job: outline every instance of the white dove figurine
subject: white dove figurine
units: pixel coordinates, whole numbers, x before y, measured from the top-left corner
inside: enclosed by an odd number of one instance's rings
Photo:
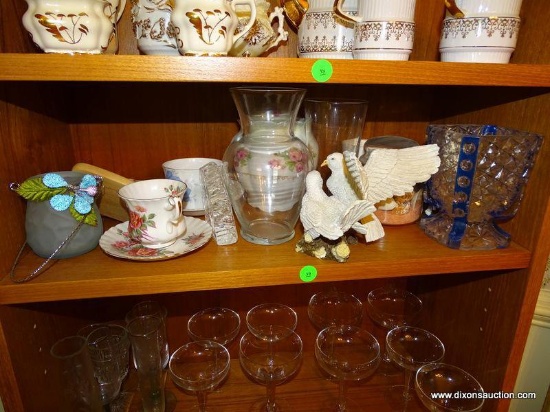
[[[345,202],[349,202],[355,194],[355,199],[364,199],[376,204],[394,196],[402,196],[406,193],[412,192],[415,184],[427,181],[440,167],[439,147],[434,144],[398,149],[386,149],[382,148],[372,149],[364,166],[353,152],[335,153],[329,155],[323,164],[327,164],[331,171],[331,175],[327,180],[327,187],[333,195]],[[367,242],[375,240],[384,236],[384,229],[373,213],[369,222],[365,222],[367,233],[366,238]]]
[[[361,232],[361,227],[356,227],[359,220],[373,213],[375,210],[374,204],[369,201],[356,199],[346,204],[334,196],[328,196],[323,189],[323,180],[321,174],[316,170],[309,172],[306,178],[306,191],[302,201],[300,219],[304,227],[304,241],[309,242],[321,236],[327,239],[334,240],[341,238],[348,229],[353,228]]]

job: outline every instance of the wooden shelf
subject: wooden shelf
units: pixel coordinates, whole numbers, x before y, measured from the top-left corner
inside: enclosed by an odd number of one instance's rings
[[[331,404],[336,402],[338,395],[338,383],[327,378],[316,364],[312,348],[304,348],[304,358],[300,369],[297,374],[288,381],[276,388],[276,398],[286,402],[293,412],[324,411],[325,404]],[[247,411],[255,402],[264,398],[266,393],[265,387],[250,380],[246,377],[240,366],[237,356],[232,353],[231,368],[228,378],[218,389],[208,395],[207,405],[213,409],[229,412],[238,412]],[[371,377],[359,383],[351,382],[348,386],[348,398],[364,406],[366,410],[382,412],[389,412],[394,410],[388,397],[392,385],[403,385],[404,375],[399,373],[391,376],[384,376],[376,373]],[[190,410],[196,403],[196,398],[193,394],[185,393],[171,382],[170,378],[166,377],[165,391],[167,411],[177,412]],[[131,375],[125,385],[125,389],[128,393],[130,400],[129,412],[139,412],[141,404],[137,391],[137,377]],[[407,411],[423,411],[420,401],[415,396],[407,407]]]
[[[271,246],[254,245],[240,238],[236,245],[218,246],[213,239],[202,248],[184,256],[170,260],[151,262],[138,262],[119,259],[106,255],[99,247],[85,255],[65,260],[59,260],[47,271],[26,284],[14,284],[7,275],[0,283],[0,303],[5,304],[164,293],[270,286],[302,283],[298,273],[305,265],[314,265],[318,271],[314,282],[324,282],[482,271],[491,271],[524,268],[528,267],[531,255],[529,251],[515,244],[505,249],[485,251],[459,251],[442,246],[425,235],[416,224],[397,227],[387,227],[385,237],[379,241],[367,244],[363,242],[352,246],[350,259],[345,263],[319,260],[295,251],[294,247],[301,233],[297,233],[294,240],[281,245]],[[30,251],[18,265],[16,272],[21,278],[34,270],[43,261]]]
[[[311,74],[313,59],[283,58],[187,57],[123,55],[70,55],[6,53],[0,55],[0,81],[92,81],[133,82],[234,82],[257,83],[316,83]],[[328,83],[357,84],[468,86],[545,87],[550,87],[550,65],[445,63],[432,61],[380,61],[332,60],[333,73]]]

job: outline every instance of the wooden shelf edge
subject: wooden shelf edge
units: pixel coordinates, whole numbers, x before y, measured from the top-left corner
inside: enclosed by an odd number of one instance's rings
[[[317,83],[310,72],[315,59],[283,58],[192,57],[121,55],[80,55],[76,56],[49,54],[0,53],[0,81],[101,81],[124,82],[222,82],[271,83]],[[332,60],[333,73],[327,83],[350,84],[429,85],[449,86],[458,85],[524,87],[550,87],[550,65],[467,63],[447,63],[431,61],[380,61]]]
[[[414,224],[399,228],[387,228],[385,238],[375,243],[353,245],[350,260],[344,264],[317,259],[294,251],[295,242],[274,246],[253,245],[241,239],[234,245],[218,246],[212,239],[206,246],[187,255],[174,259],[155,262],[136,262],[112,258],[98,248],[82,256],[58,261],[53,267],[32,281],[22,284],[15,284],[6,275],[0,282],[0,304],[12,304],[137,295],[174,293],[211,290],[232,289],[301,284],[300,271],[304,266],[315,266],[317,274],[313,282],[331,282],[472,272],[486,272],[523,269],[529,267],[531,252],[514,243],[505,249],[484,251],[462,251],[447,248],[430,239]],[[40,262],[33,253],[28,253],[18,266],[17,273],[30,273]],[[263,257],[261,263],[253,259],[259,252]]]

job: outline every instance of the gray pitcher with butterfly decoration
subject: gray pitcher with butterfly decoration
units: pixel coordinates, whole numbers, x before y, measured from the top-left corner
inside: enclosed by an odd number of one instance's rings
[[[71,258],[88,252],[96,247],[103,232],[103,225],[96,199],[100,194],[102,186],[102,179],[98,176],[70,171],[54,172],[31,177],[20,184],[12,183],[10,188],[28,201],[25,220],[26,244],[39,256],[47,260],[44,264],[40,266],[30,278],[36,276],[47,262],[53,258]],[[12,270],[13,280],[13,270],[17,264],[18,256]]]

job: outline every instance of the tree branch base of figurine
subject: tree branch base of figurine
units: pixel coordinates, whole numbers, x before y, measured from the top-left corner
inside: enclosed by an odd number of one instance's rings
[[[342,263],[346,262],[350,255],[350,249],[349,245],[352,244],[357,243],[357,239],[352,236],[344,236],[336,240],[332,240],[321,237],[308,241],[304,236],[299,240],[295,248],[296,252],[302,253],[323,260],[330,260]]]

